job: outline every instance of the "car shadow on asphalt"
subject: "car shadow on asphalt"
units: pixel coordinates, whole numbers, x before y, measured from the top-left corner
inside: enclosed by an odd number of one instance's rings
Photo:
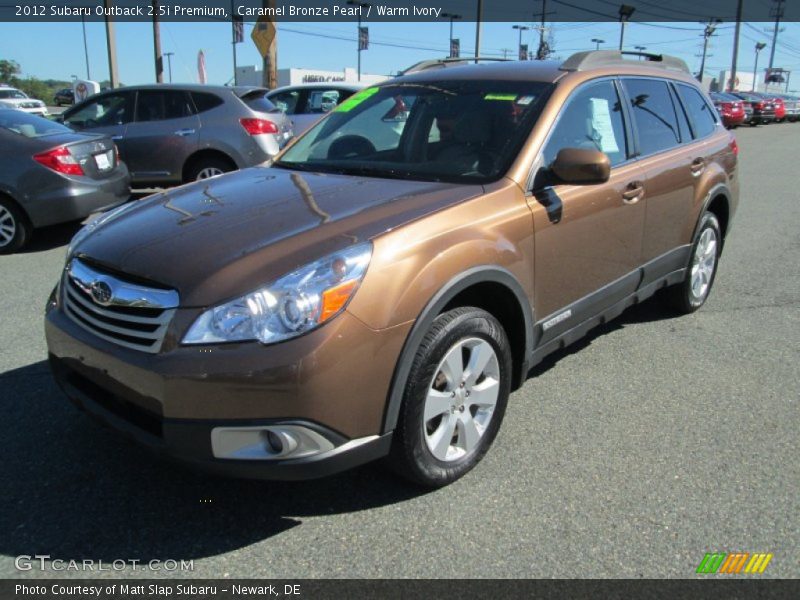
[[[70,222],[54,225],[34,230],[33,235],[29,243],[17,252],[24,255],[25,254],[48,251],[59,247],[68,245],[72,238],[82,226],[82,221],[74,221]]]
[[[104,428],[74,407],[57,387],[50,374],[46,360],[0,374],[4,418],[0,420],[0,437],[6,446],[0,471],[0,554],[8,556],[48,554],[52,559],[110,561],[117,559],[197,559],[229,552],[270,538],[302,524],[304,518],[354,512],[399,503],[426,493],[373,464],[325,479],[300,482],[278,482],[226,479],[198,473],[155,456]]]

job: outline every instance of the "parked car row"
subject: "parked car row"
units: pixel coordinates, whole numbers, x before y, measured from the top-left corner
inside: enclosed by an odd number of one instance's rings
[[[744,124],[752,126],[774,122],[795,121],[800,117],[800,99],[789,95],[752,92],[732,92],[728,93],[714,92],[709,95],[721,117],[726,128],[732,129]]]

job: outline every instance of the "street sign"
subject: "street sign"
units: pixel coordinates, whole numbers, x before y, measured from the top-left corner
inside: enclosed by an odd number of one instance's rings
[[[460,39],[455,38],[450,40],[450,58],[459,58],[460,54]]]
[[[262,15],[257,21],[252,32],[251,37],[263,59],[266,58],[270,47],[275,37],[276,30],[274,24],[270,18]]]

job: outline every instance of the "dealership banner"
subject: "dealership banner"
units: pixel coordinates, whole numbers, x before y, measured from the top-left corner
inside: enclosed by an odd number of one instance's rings
[[[758,580],[748,579],[680,580],[471,580],[466,579],[454,580],[260,580],[256,579],[236,580],[171,579],[155,580],[121,579],[27,580],[0,580],[0,597],[5,600],[18,599],[59,600],[111,599],[115,600],[142,599],[161,600],[175,598],[198,600],[233,600],[247,597],[258,598],[280,598],[288,600],[334,600],[364,598],[379,598],[383,600],[461,598],[472,600],[533,597],[558,598],[640,598],[672,600],[676,598],[800,598],[800,580]]]
[[[443,21],[450,14],[458,13],[466,22],[526,22],[537,18],[537,11],[545,4],[505,0],[466,1],[462,0],[376,0],[370,3],[341,0],[277,0],[273,3],[261,0],[86,0],[13,0],[0,4],[0,21],[13,22],[102,20],[127,21],[150,21],[155,17],[162,21],[231,21],[235,15],[250,23],[267,16],[275,21],[367,21],[378,22]],[[625,19],[632,22],[695,22],[707,20],[710,15],[723,22],[730,22],[736,19],[737,5],[736,0],[707,0],[674,8],[668,3],[655,3],[650,0],[625,0],[631,15]],[[619,6],[613,2],[601,2],[597,0],[550,0],[547,4],[547,19],[560,22],[601,22],[620,21]],[[742,21],[767,22],[774,20],[771,2],[743,2]],[[800,2],[794,1],[783,7],[783,21],[800,21]]]

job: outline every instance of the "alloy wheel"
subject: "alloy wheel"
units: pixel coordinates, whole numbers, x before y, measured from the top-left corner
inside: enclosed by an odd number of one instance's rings
[[[482,338],[468,338],[460,341],[450,348],[439,365],[429,387],[424,406],[423,435],[428,448],[436,459],[445,462],[456,461],[471,453],[478,445],[492,418],[500,391],[500,371],[497,355],[492,345]]]
[[[0,248],[9,244],[15,239],[17,227],[15,218],[9,210],[4,206],[0,206]]]
[[[717,237],[715,231],[710,228],[706,228],[702,233],[699,240],[692,260],[691,275],[691,292],[696,301],[701,301],[707,294],[711,284],[716,265],[717,253]]]
[[[198,172],[196,179],[201,180],[219,176],[225,173],[224,171],[218,167],[206,167]]]

